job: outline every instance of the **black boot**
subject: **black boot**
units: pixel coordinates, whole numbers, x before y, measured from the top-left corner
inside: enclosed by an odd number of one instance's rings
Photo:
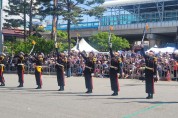
[[[20,85],[16,87],[23,87],[23,83],[20,83]]]
[[[117,96],[118,94],[118,92],[116,91],[110,96]]]
[[[153,94],[150,94],[150,99],[153,99]]]
[[[64,86],[60,86],[59,92],[60,91],[64,91]]]
[[[41,89],[41,86],[39,84],[38,87],[35,89]]]
[[[1,83],[0,87],[1,86],[5,86],[5,83]]]
[[[92,93],[92,90],[91,89],[87,89],[89,90],[85,93]]]
[[[147,94],[149,95],[145,98],[147,99],[151,99],[151,94]]]

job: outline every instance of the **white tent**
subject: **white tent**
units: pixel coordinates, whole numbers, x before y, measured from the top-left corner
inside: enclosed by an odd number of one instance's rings
[[[160,48],[160,50],[162,53],[166,53],[166,52],[170,54],[171,54],[177,49],[174,47],[167,47],[163,48]]]
[[[158,46],[156,44],[155,46],[146,51],[147,52],[152,51],[156,54],[160,52],[161,51],[160,48],[156,47]]]
[[[82,38],[79,43],[79,47],[80,51],[91,52],[91,51],[94,52],[100,52],[98,51],[91,46],[86,42],[84,38]],[[79,51],[77,49],[77,45],[75,46],[70,50],[77,51]]]
[[[162,53],[167,53],[171,54],[177,49],[174,47],[170,47],[158,48],[155,44],[155,46],[151,48],[147,51],[146,52],[152,51],[157,54],[157,53],[161,52]]]

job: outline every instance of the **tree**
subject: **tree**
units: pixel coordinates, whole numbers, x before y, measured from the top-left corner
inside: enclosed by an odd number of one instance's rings
[[[89,43],[95,48],[100,51],[108,51],[108,41],[109,33],[107,32],[99,32],[99,33],[90,37],[89,40],[90,42]],[[111,36],[111,41],[113,50],[115,50],[115,51],[127,48],[131,47],[130,46],[129,42],[125,39],[120,37],[118,37],[113,34]]]
[[[27,2],[27,0],[22,0],[18,1],[18,2],[14,0],[12,1],[13,0],[8,0],[9,5],[4,11],[8,13],[9,18],[7,18],[5,19],[6,23],[4,23],[4,26],[8,28],[14,28],[22,26],[24,27],[24,39],[25,41],[27,36],[26,31],[26,29],[27,23],[29,23],[29,35],[31,35],[32,29],[32,17],[34,17],[34,14],[37,13],[38,13],[38,9],[37,9],[38,7],[35,7],[39,5],[39,1],[37,2],[34,1],[36,0],[30,0],[30,2]],[[26,15],[28,15],[29,16],[29,20],[28,20],[27,20]],[[14,16],[19,17],[15,19],[14,20]],[[28,21],[30,22],[28,22],[26,21]]]
[[[8,53],[11,53],[12,51],[16,53],[14,54],[16,54],[22,51],[23,52],[28,54],[32,48],[33,44],[32,46],[32,40],[35,40],[36,44],[33,52],[37,53],[38,52],[43,52],[45,54],[49,54],[54,48],[54,41],[50,40],[46,40],[43,38],[36,37],[34,36],[30,36],[26,42],[19,41],[13,42],[5,42],[5,46],[7,46],[8,50],[9,48]]]
[[[11,16],[9,18],[5,19],[6,23],[4,23],[4,26],[9,28],[10,27],[19,27],[23,25],[24,17],[23,19],[24,10],[23,12],[24,8],[23,10],[24,6],[23,3],[15,1],[9,0],[8,3],[9,6],[5,7],[7,8],[3,10],[8,13],[8,16]],[[19,17],[21,18],[15,19],[13,17],[14,15],[18,16]]]
[[[68,39],[67,41],[68,36],[67,32],[61,31],[57,31],[57,42],[61,43],[60,44],[60,51],[64,51],[68,50]],[[72,38],[71,40],[72,44],[71,45],[72,47],[75,42],[74,38],[73,40]]]
[[[46,3],[51,3],[52,0],[40,0],[44,2],[46,5],[47,6],[43,7],[43,12],[40,13],[43,13],[45,16],[45,13],[49,15],[49,14],[54,16],[55,15],[61,16],[64,21],[67,21],[67,25],[68,43],[68,51],[70,54],[71,45],[71,41],[70,34],[71,24],[75,24],[82,21],[82,15],[96,16],[97,18],[101,17],[105,9],[101,7],[99,7],[99,4],[101,4],[105,1],[103,0],[57,0],[53,0],[53,4],[55,4],[57,1],[57,5],[55,5],[52,7],[53,6]],[[53,26],[57,24],[53,22]],[[53,10],[50,12],[48,11]],[[53,31],[55,30],[53,29],[52,29]]]
[[[9,52],[11,55],[12,51],[16,53],[16,54],[22,51],[22,52],[27,53],[29,53],[32,47],[32,41],[33,39],[36,43],[35,47],[33,52],[43,52],[44,54],[48,54],[54,50],[54,40],[45,40],[44,38],[40,38],[35,36],[30,36],[26,42],[18,41],[10,42],[12,41],[5,42],[5,47],[6,45],[8,50],[8,54]],[[58,31],[57,34],[57,41],[60,42],[60,51],[66,51],[68,48],[68,43],[66,39],[67,39],[67,33],[62,31]],[[75,42],[72,38],[72,42],[74,43]],[[72,45],[73,47],[73,44]]]

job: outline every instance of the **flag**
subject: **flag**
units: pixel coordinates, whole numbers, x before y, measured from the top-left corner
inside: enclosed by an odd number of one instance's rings
[[[80,35],[81,34],[77,33],[77,37],[80,37]]]
[[[32,41],[32,45],[35,45],[36,43],[33,39]]]
[[[149,26],[147,22],[145,27],[147,31],[149,30]]]
[[[111,26],[109,27],[110,31],[114,30],[113,26]]]

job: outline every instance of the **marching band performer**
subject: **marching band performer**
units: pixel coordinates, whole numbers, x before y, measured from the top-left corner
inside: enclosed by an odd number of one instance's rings
[[[123,63],[121,61],[121,57],[120,59],[118,52],[115,52],[113,55],[112,47],[112,43],[109,44],[110,54],[110,59],[111,57],[110,63],[110,67],[109,72],[111,85],[111,89],[114,93],[113,92],[112,96],[116,96],[118,95],[118,91],[120,91],[120,89],[118,81],[118,73],[119,73],[121,68],[121,64],[119,63]]]
[[[141,53],[144,57],[145,59],[145,66],[146,64],[145,69],[145,81],[146,89],[146,93],[148,93],[148,97],[147,95],[146,99],[153,99],[154,89],[154,83],[156,78],[157,64],[157,60],[154,56],[154,54],[151,50],[146,56],[144,49],[144,47],[145,46],[141,45]]]
[[[87,89],[86,93],[92,93],[93,85],[92,76],[93,71],[94,73],[95,67],[96,58],[94,58],[94,53],[92,52],[90,52],[88,57],[84,56],[86,55],[84,54],[83,53],[79,51],[79,55],[80,53],[83,58],[84,58],[85,62],[85,67],[84,71],[85,83]]]
[[[32,60],[35,64],[35,75],[37,87],[36,89],[41,89],[42,87],[42,70],[43,56],[44,55],[40,54],[36,57],[35,55],[32,59]]]
[[[4,66],[5,62],[4,60],[5,56],[4,54],[0,54],[0,79],[1,85],[0,86],[5,86],[5,82],[3,74],[4,73],[5,65]]]
[[[58,87],[59,85],[60,87],[59,91],[64,91],[65,82],[65,78],[64,71],[65,73],[64,69],[65,71],[65,66],[67,62],[67,59],[66,59],[64,54],[63,53],[59,53],[57,44],[55,44],[56,52],[57,56],[57,60],[55,68],[56,68],[57,76]]]
[[[16,87],[23,87],[24,81],[24,73],[25,71],[24,66],[25,68],[24,63],[24,54],[25,53],[21,52],[17,55],[13,57],[16,58],[17,58],[17,64],[16,65],[17,69],[17,73],[19,78],[18,83],[19,81],[19,86]]]

